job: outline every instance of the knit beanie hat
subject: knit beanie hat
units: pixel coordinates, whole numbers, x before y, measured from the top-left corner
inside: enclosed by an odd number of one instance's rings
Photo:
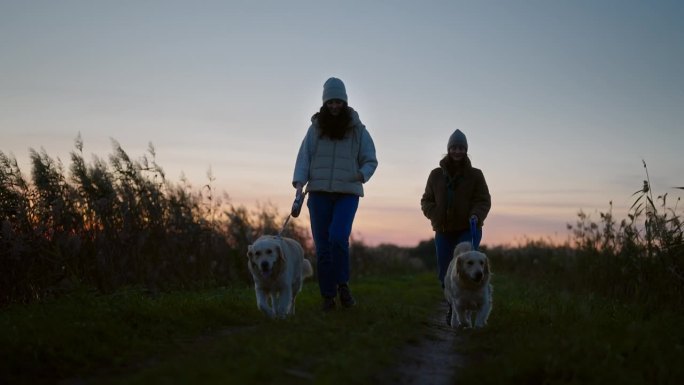
[[[449,138],[448,143],[447,150],[453,146],[460,145],[464,147],[467,153],[468,147],[468,145],[467,140],[465,134],[458,129],[456,129]]]
[[[324,84],[323,89],[323,104],[330,100],[335,99],[344,100],[342,101],[347,102],[347,96],[345,86],[343,82],[339,79],[334,77],[330,77]]]

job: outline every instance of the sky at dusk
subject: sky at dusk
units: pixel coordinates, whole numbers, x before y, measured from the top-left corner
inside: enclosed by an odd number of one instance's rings
[[[210,168],[217,189],[228,194],[231,203],[251,207],[271,201],[285,217],[295,195],[291,183],[296,154],[314,113],[320,108],[323,82],[332,75],[345,81],[349,100],[375,141],[379,166],[360,203],[352,235],[370,244],[389,243],[411,246],[434,235],[419,207],[428,174],[445,154],[448,137],[457,127],[467,135],[472,164],[483,171],[492,196],[492,207],[484,228],[483,244],[517,243],[524,239],[568,238],[567,223],[573,223],[580,209],[596,218],[613,203],[615,213],[622,217],[645,178],[642,159],[646,161],[655,194],[667,194],[673,205],[684,186],[684,1],[539,1],[290,1],[0,0],[0,152],[16,157],[26,177],[30,175],[29,148],[40,150],[68,165],[75,138],[81,133],[87,160],[112,154],[112,138],[134,159],[144,155],[151,141],[169,180],[179,182],[182,174],[198,189],[205,183]],[[307,210],[297,221],[307,223]]]

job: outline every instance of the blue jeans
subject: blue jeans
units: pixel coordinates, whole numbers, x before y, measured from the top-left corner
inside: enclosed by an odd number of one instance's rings
[[[441,283],[442,287],[444,287],[444,278],[452,259],[454,250],[457,245],[462,242],[471,242],[472,240],[470,229],[465,231],[457,232],[435,232],[435,242],[438,265],[438,277]],[[478,228],[475,235],[475,244],[479,246],[482,236],[482,228]]]
[[[313,239],[315,246],[317,259],[319,288],[322,296],[330,298],[337,296],[337,285],[348,283],[350,275],[349,239],[351,234],[352,226],[359,202],[359,196],[351,194],[316,192],[310,192],[308,195],[307,206],[309,210]]]

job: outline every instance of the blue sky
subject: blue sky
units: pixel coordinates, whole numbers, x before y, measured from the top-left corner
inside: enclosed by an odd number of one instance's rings
[[[132,157],[142,156],[152,141],[159,162],[173,182],[183,174],[195,187],[206,183],[210,167],[219,189],[229,194],[232,203],[253,207],[258,203],[272,202],[286,214],[294,194],[290,183],[296,154],[312,114],[320,107],[323,82],[332,75],[346,82],[350,105],[356,109],[375,140],[379,161],[377,173],[367,186],[355,223],[354,236],[373,244],[383,242],[411,245],[432,235],[428,221],[420,214],[419,201],[428,175],[446,151],[447,138],[457,127],[467,135],[472,163],[483,170],[492,194],[493,207],[485,226],[484,243],[496,244],[540,237],[568,238],[565,223],[572,223],[580,209],[597,217],[612,200],[617,214],[624,212],[645,176],[641,161],[646,160],[655,192],[675,197],[683,195],[671,187],[684,185],[684,165],[680,155],[684,137],[684,3],[671,1],[402,1],[0,1],[0,151],[14,155],[28,176],[28,148],[41,149],[67,163],[77,134],[82,134],[85,153],[104,158],[111,152],[110,138],[117,140]]]

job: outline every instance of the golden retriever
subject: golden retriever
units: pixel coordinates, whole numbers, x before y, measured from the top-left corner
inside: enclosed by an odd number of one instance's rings
[[[293,239],[279,236],[263,235],[248,247],[248,268],[254,278],[257,305],[266,315],[272,318],[285,318],[288,314],[295,314],[295,300],[297,295],[301,290],[304,278],[314,275],[310,261],[304,258],[304,251],[301,245]]]
[[[445,297],[451,308],[451,327],[456,328],[472,328],[471,316],[475,316],[475,328],[481,328],[485,326],[492,308],[492,293],[493,289],[490,283],[490,267],[488,259],[484,253],[472,250],[471,242],[462,242],[454,249],[454,256],[450,263],[445,277],[444,286]]]

